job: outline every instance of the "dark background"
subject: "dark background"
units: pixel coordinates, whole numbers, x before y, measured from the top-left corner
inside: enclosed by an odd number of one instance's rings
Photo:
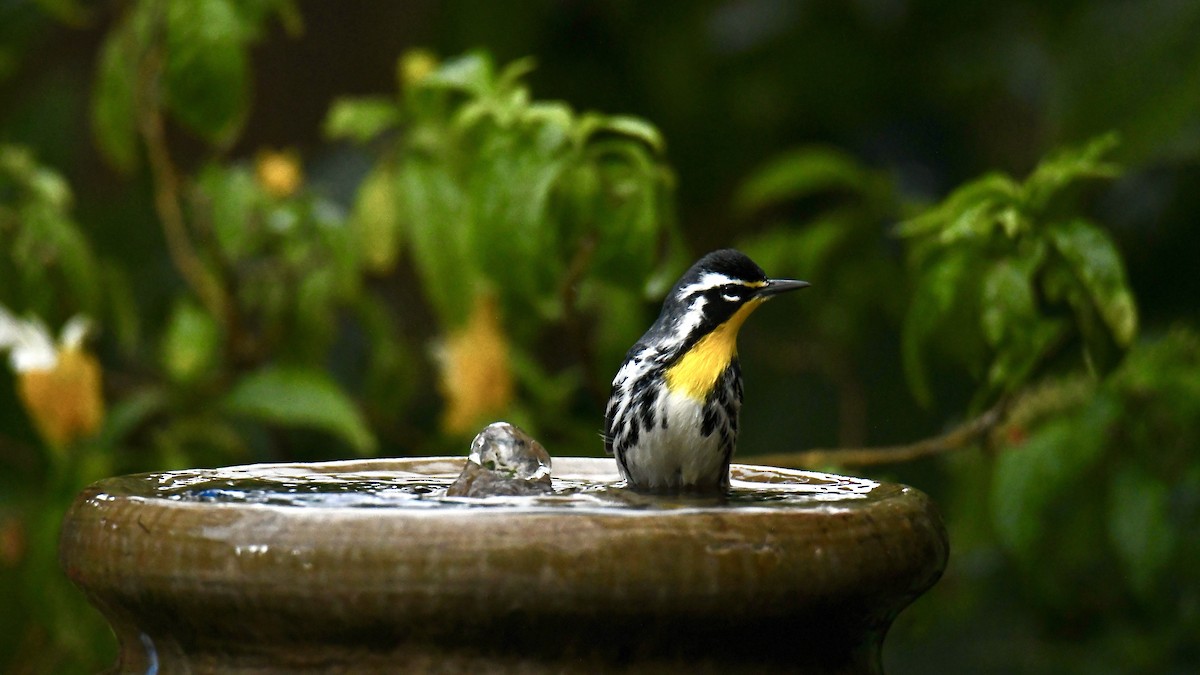
[[[263,148],[296,148],[310,179],[337,200],[348,202],[369,161],[360,153],[324,140],[320,127],[334,97],[394,91],[398,55],[419,46],[446,57],[481,46],[501,63],[530,54],[538,63],[529,80],[536,98],[567,100],[575,109],[635,114],[656,124],[667,141],[667,159],[677,175],[677,213],[687,246],[694,256],[765,229],[766,221],[737,215],[731,201],[743,179],[787,148],[816,144],[834,146],[890,176],[912,202],[936,201],[965,181],[992,170],[1024,177],[1048,151],[1115,129],[1122,137],[1116,156],[1125,175],[1097,189],[1088,205],[1090,216],[1109,230],[1123,255],[1146,335],[1197,319],[1200,282],[1195,263],[1200,237],[1200,3],[1183,0],[973,3],[860,0],[849,2],[731,0],[634,2],[300,2],[303,35],[291,37],[275,24],[252,50],[253,92],[250,116],[230,156],[250,157]],[[98,253],[135,269],[134,287],[150,318],[162,316],[181,285],[164,255],[144,171],[126,177],[110,169],[92,145],[86,113],[97,48],[122,4],[108,3],[76,27],[49,18],[35,3],[0,2],[0,139],[32,147],[41,161],[63,173],[76,193],[75,214]],[[901,618],[885,649],[889,672],[1121,672],[1091,618],[1070,622],[1005,590],[1021,583],[994,548],[975,546],[970,523],[958,526],[968,533],[943,583]],[[803,355],[792,378],[774,377],[770,352],[794,311],[839,299],[816,288],[762,310],[743,336],[747,388],[742,455],[844,445],[902,443],[940,432],[963,416],[969,385],[953,376],[940,384],[936,405],[922,409],[909,395],[899,363],[896,323],[883,319],[856,367],[862,414],[853,425],[839,419],[834,384],[808,373]],[[959,472],[929,460],[880,472],[913,483],[945,504],[951,522],[977,517],[947,496]],[[185,133],[171,132],[181,166],[193,166],[210,151]],[[7,382],[2,382],[0,422],[27,431]],[[786,215],[796,223],[821,205],[801,203]],[[1120,621],[1137,623],[1136,611]]]

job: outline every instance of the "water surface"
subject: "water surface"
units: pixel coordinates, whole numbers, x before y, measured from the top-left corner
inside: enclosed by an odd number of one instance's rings
[[[624,488],[610,459],[566,458],[556,460],[551,494],[476,498],[446,497],[446,489],[456,478],[462,460],[438,459],[372,460],[315,464],[269,464],[124,476],[120,487],[132,496],[187,502],[227,504],[257,504],[301,508],[397,508],[412,509],[479,508],[668,510],[686,508],[784,508],[829,507],[878,497],[879,482],[830,474],[734,464],[729,493],[717,496],[669,496],[643,495]]]

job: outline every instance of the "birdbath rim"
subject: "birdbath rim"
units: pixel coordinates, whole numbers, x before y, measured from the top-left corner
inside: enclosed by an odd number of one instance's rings
[[[68,576],[110,620],[121,644],[117,672],[145,671],[155,664],[167,672],[293,672],[333,667],[349,672],[393,672],[397,669],[488,672],[713,671],[879,672],[879,645],[894,616],[940,578],[949,551],[945,530],[933,502],[919,490],[891,483],[755,465],[735,465],[732,495],[725,503],[697,504],[671,498],[646,497],[672,506],[516,506],[510,501],[426,499],[389,493],[404,475],[433,476],[439,486],[452,480],[463,458],[434,457],[251,465],[114,477],[97,482],[80,493],[63,522],[59,557]],[[559,481],[617,479],[614,461],[598,458],[554,459]],[[326,484],[317,502],[285,501],[308,493],[274,489],[303,479]],[[354,506],[322,500],[357,481]],[[220,492],[241,478],[253,480],[230,502]],[[741,503],[735,496],[758,491],[771,499]],[[411,508],[379,508],[400,501]]]

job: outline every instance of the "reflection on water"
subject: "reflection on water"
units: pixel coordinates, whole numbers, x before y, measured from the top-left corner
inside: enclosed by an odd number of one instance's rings
[[[830,508],[878,498],[879,483],[865,479],[747,465],[733,465],[730,492],[721,496],[649,496],[626,490],[614,474],[596,469],[604,460],[576,460],[581,471],[566,470],[552,480],[553,492],[543,495],[472,498],[446,496],[446,488],[452,483],[461,465],[445,460],[431,460],[424,464],[397,464],[417,471],[374,469],[360,470],[371,462],[332,464],[319,471],[312,465],[258,465],[207,470],[191,470],[126,477],[122,487],[134,496],[189,502],[335,508],[397,508],[428,509],[498,507],[529,509],[560,509],[652,511],[704,508]]]

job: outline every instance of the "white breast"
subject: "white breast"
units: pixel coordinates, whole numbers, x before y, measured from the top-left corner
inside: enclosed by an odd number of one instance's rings
[[[671,393],[664,387],[656,406],[656,424],[651,431],[641,433],[637,444],[626,451],[625,462],[633,482],[652,488],[676,488],[682,485],[706,485],[720,482],[719,475],[724,469],[724,452],[719,446],[719,433],[704,437],[700,433],[703,417],[703,403],[689,397]],[[661,422],[664,414],[668,422],[665,429]]]

